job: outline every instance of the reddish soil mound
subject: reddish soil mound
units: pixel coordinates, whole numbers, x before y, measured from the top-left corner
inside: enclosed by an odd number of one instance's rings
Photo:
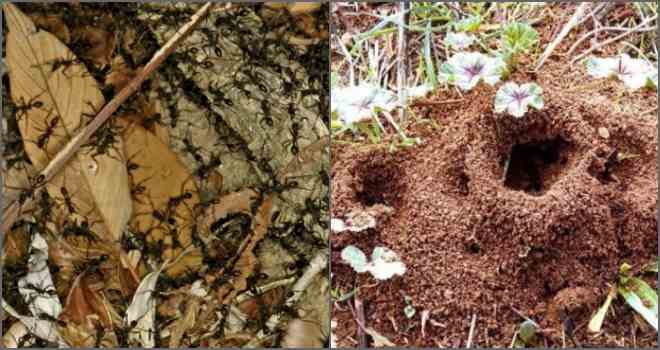
[[[401,346],[465,346],[472,314],[478,315],[473,346],[508,346],[521,319],[517,311],[539,322],[546,330],[548,345],[562,346],[560,314],[566,314],[575,323],[575,338],[582,344],[621,346],[620,339],[630,337],[633,314],[626,308],[606,320],[603,337],[591,338],[586,334],[586,323],[606,294],[607,283],[614,281],[620,263],[643,264],[657,257],[657,119],[652,115],[640,116],[640,112],[658,105],[654,92],[620,93],[621,83],[606,81],[586,93],[574,91],[586,76],[582,70],[565,70],[557,65],[549,65],[537,78],[518,74],[511,79],[520,82],[535,80],[543,87],[546,107],[521,119],[493,114],[492,105],[495,89],[483,86],[463,95],[464,102],[452,104],[441,101],[460,97],[446,92],[418,109],[418,115],[428,115],[441,129],[416,128],[425,144],[393,154],[382,151],[359,152],[346,146],[335,146],[333,153],[333,217],[341,218],[352,210],[380,203],[393,207],[396,211],[375,229],[358,234],[342,233],[332,235],[333,284],[349,291],[358,282],[368,324]],[[409,268],[404,277],[376,285],[371,277],[358,275],[341,262],[340,252],[347,244],[354,244],[370,253],[374,246],[384,245],[399,253]],[[334,312],[339,321],[338,338],[355,337],[356,328],[350,313],[339,310]],[[638,346],[656,346],[656,333],[646,330],[635,333]],[[412,320],[405,319],[403,294],[411,297],[418,313]],[[426,309],[431,314],[422,338],[419,314]],[[567,308],[564,301],[567,295],[577,295]],[[608,139],[599,134],[598,128],[607,128]]]

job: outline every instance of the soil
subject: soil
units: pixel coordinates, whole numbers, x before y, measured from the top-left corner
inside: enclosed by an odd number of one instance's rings
[[[332,260],[333,286],[347,292],[360,285],[358,295],[365,305],[366,323],[399,346],[465,346],[472,316],[477,315],[473,346],[508,347],[523,316],[536,320],[543,327],[545,346],[562,346],[562,320],[575,324],[575,338],[581,345],[631,346],[627,339],[636,339],[636,346],[657,346],[657,334],[651,328],[632,327],[634,313],[620,301],[616,302],[616,317],[607,316],[602,335],[590,337],[585,326],[607,293],[607,285],[615,280],[619,266],[624,262],[639,266],[657,258],[657,121],[654,115],[641,113],[658,106],[655,92],[624,93],[620,81],[589,81],[583,67],[550,60],[538,74],[517,72],[508,80],[518,82],[535,81],[544,89],[545,109],[529,113],[521,119],[495,114],[491,108],[496,88],[482,85],[462,96],[452,91],[442,91],[413,107],[417,120],[409,132],[424,139],[422,145],[392,153],[372,147],[366,151],[352,145],[333,143],[332,217],[340,218],[378,203],[393,207],[395,211],[375,228],[358,234],[339,233],[332,236]],[[356,274],[340,260],[340,251],[350,243],[370,253],[375,246],[387,246],[401,255],[408,269],[404,276],[378,283],[369,276]],[[340,346],[356,346],[357,327],[349,310],[335,309],[334,317],[339,325],[335,330]],[[404,315],[404,295],[410,296],[418,313],[410,320]],[[430,312],[423,334],[419,315]],[[601,137],[598,128],[606,128],[610,138]],[[566,338],[566,346],[576,346]],[[447,103],[458,98],[463,102]]]

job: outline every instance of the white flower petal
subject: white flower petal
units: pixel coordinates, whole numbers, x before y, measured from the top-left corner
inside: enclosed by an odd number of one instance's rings
[[[447,47],[458,50],[464,49],[468,47],[475,41],[475,36],[463,33],[457,33],[449,32],[446,36],[444,42]]]

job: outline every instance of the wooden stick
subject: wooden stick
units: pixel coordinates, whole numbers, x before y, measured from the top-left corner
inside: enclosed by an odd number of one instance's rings
[[[657,14],[655,16],[648,18],[640,23],[639,25],[617,36],[600,43],[592,47],[581,54],[572,60],[570,64],[573,64],[582,58],[594,51],[602,47],[619,40],[633,33],[647,30],[646,29],[645,26],[651,22],[657,19]],[[652,30],[656,30],[654,26]]]
[[[68,162],[80,148],[94,133],[119,107],[124,102],[136,91],[140,88],[141,84],[155,71],[176,48],[183,39],[188,36],[201,20],[202,18],[206,16],[213,4],[208,2],[191,17],[190,21],[177,31],[173,37],[162,47],[132,81],[126,86],[108,103],[103,108],[94,119],[81,130],[78,134],[74,136],[46,167],[41,173],[45,178],[44,183],[52,178],[61,170],[65,167]],[[7,233],[18,217],[20,209],[19,203],[15,202],[3,212],[2,232]],[[28,198],[23,205],[31,206],[33,198],[38,196],[43,187],[36,188],[32,198]],[[229,8],[232,3],[228,3],[224,8]]]

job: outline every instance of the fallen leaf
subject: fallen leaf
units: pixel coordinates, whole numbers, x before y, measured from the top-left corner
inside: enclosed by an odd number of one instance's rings
[[[324,344],[323,343],[324,335],[318,323],[309,320],[296,319],[289,321],[282,343],[282,348],[322,348]]]
[[[370,335],[373,339],[373,347],[395,347],[397,346],[393,343],[387,338],[376,331],[372,328],[365,328],[365,332]]]
[[[84,114],[93,114],[105,103],[94,79],[87,73],[85,66],[76,61],[74,54],[51,33],[36,29],[35,25],[13,4],[8,3],[2,6],[6,15],[9,32],[7,36],[7,64],[10,78],[12,100],[19,105],[27,104],[32,106],[20,119],[18,123],[27,155],[38,170],[44,169],[55,154],[60,151],[69,140],[83,124]],[[67,203],[70,196],[72,206],[78,216],[73,215],[69,222],[87,220],[99,239],[118,241],[132,211],[127,176],[119,139],[117,144],[109,149],[107,154],[93,154],[92,149],[84,148],[67,165],[64,170],[55,176],[46,186],[50,195],[59,203]],[[65,209],[59,205],[64,220],[68,218],[68,204]],[[49,137],[44,136],[49,128],[52,132]]]
[[[130,162],[136,164],[137,168],[131,171],[131,185],[133,193],[133,202],[134,212],[129,224],[133,233],[145,235],[148,243],[154,244],[162,240],[164,245],[162,259],[176,260],[186,247],[192,246],[192,230],[195,225],[194,208],[200,203],[196,184],[192,175],[175,154],[156,136],[138,125],[132,124],[124,120],[119,120],[125,131],[122,136],[125,144],[125,152],[130,156]],[[168,275],[176,276],[188,269],[196,270],[200,268],[202,258],[199,249],[195,249],[166,270]],[[156,218],[160,214],[167,217],[165,221],[171,219],[176,221],[176,230],[172,230],[169,225]],[[178,198],[179,202],[176,206],[170,203],[174,198]]]
[[[256,213],[253,226],[253,232],[243,250],[239,252],[240,256],[233,269],[238,270],[237,276],[232,279],[229,284],[224,285],[218,292],[219,299],[222,300],[224,305],[230,305],[239,292],[247,289],[247,279],[252,272],[254,272],[257,261],[256,257],[253,252],[258,243],[264,238],[268,230],[270,224],[272,205],[272,199],[269,195],[264,197]]]

